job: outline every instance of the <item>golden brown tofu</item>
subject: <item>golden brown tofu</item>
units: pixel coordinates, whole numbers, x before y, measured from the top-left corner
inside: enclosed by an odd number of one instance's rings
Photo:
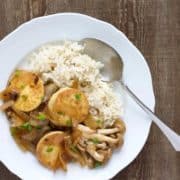
[[[15,108],[21,111],[27,112],[31,111],[39,106],[41,102],[44,95],[44,88],[43,81],[34,73],[22,70],[16,70],[9,82],[8,88],[7,86],[8,91],[15,91],[17,92],[19,96],[18,97],[15,101],[14,106]]]
[[[66,164],[64,161],[62,156],[63,152],[63,147],[62,143],[64,139],[65,133],[61,131],[54,131],[47,134],[41,138],[37,145],[36,150],[37,157],[38,159],[44,166],[49,168],[55,170],[61,167],[64,169],[62,170],[66,170]]]
[[[88,106],[88,101],[84,93],[76,89],[72,88],[63,88],[55,93],[51,98],[48,105],[49,111],[52,117],[52,121],[55,125],[64,126],[71,126],[79,123],[84,121],[88,114],[89,104]]]

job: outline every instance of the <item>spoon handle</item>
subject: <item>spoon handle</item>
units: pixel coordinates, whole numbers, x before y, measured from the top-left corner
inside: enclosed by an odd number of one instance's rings
[[[180,136],[171,129],[158,118],[144,103],[129,89],[127,85],[124,84],[124,82],[120,81],[120,83],[125,91],[129,94],[136,103],[147,113],[152,120],[160,129],[167,138],[176,151],[180,151]]]

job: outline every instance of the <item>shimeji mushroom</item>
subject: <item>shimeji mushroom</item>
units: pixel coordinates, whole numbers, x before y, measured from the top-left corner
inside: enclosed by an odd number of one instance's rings
[[[49,83],[44,86],[45,90],[45,94],[43,98],[43,102],[47,101],[48,100],[49,100],[53,93],[55,93],[58,89],[58,87],[53,83]]]
[[[101,154],[96,151],[96,147],[95,144],[91,143],[93,142],[88,142],[86,149],[87,151],[96,161],[103,162],[104,158],[105,158],[103,154]]]
[[[84,158],[85,158],[87,162],[87,155],[91,157],[94,161],[95,162],[101,162],[103,163],[109,159],[112,153],[112,151],[114,147],[122,144],[123,142],[123,137],[121,131],[120,133],[120,128],[116,127],[114,127],[106,129],[100,129],[94,130],[82,124],[77,126],[77,129],[82,132],[80,137],[77,143],[77,148],[84,154]],[[110,136],[114,135],[113,136],[113,137]],[[89,165],[92,166],[92,164]]]
[[[103,149],[103,150],[108,148],[107,144],[104,142],[100,143],[99,143],[95,146],[98,148]]]
[[[111,138],[111,137],[96,133],[93,134],[83,133],[83,136],[88,139],[97,139],[101,142],[106,142],[110,144],[114,144],[118,143],[119,139],[120,138]]]
[[[68,136],[64,138],[65,144],[65,149],[69,156],[78,161],[81,165],[81,166],[85,166],[85,162],[82,156],[81,155],[81,154],[77,148],[77,146],[73,144],[70,136]]]
[[[126,130],[126,128],[125,124],[121,119],[117,119],[114,124],[113,126],[119,128],[121,134],[124,134]]]
[[[120,131],[119,128],[111,128],[107,129],[99,129],[98,128],[97,133],[107,135],[116,133]]]
[[[77,127],[77,129],[83,132],[90,133],[95,133],[96,131],[86,126],[79,124]]]

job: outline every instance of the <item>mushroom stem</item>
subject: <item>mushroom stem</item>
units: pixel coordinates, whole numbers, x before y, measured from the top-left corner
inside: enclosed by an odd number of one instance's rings
[[[106,143],[104,142],[102,143],[100,143],[96,145],[96,147],[102,149],[106,149],[107,147]]]
[[[93,165],[94,161],[92,157],[86,152],[81,152],[84,160],[85,160],[86,165],[90,168],[93,168]]]
[[[105,158],[104,159],[104,163],[106,161],[111,157],[112,153],[112,149],[110,148],[106,150],[99,150],[98,153],[102,154]]]
[[[92,139],[96,138],[100,141],[103,141],[114,144],[118,143],[119,139],[116,138],[116,139],[100,134],[95,133],[97,134],[93,134],[83,133],[83,136],[88,139]]]
[[[76,145],[78,149],[82,152],[85,152],[85,148],[83,147],[79,144]]]
[[[71,141],[70,137],[68,136],[64,138],[65,145],[65,149],[69,155],[71,157],[78,161],[81,165],[82,166],[86,165],[85,164],[85,162],[83,158],[79,153],[80,152],[75,153],[77,152],[74,152],[70,149]]]
[[[45,95],[43,100],[44,102],[48,100],[52,95],[53,93],[57,91],[58,87],[53,83],[51,83],[46,85],[45,86]]]
[[[114,127],[118,128],[121,133],[124,134],[126,130],[126,128],[125,123],[121,120],[116,120],[116,123],[115,121]]]
[[[119,132],[119,128],[113,128],[109,129],[101,129],[97,130],[98,133],[106,135],[113,134]]]
[[[86,148],[88,153],[96,160],[100,162],[102,162],[104,160],[104,156],[103,155],[98,153],[97,151],[96,153],[96,149],[94,145],[95,144],[90,143],[86,146],[88,147]]]
[[[12,107],[12,109],[21,119],[25,121],[29,121],[30,120],[30,116],[26,113],[18,110],[14,107]]]
[[[14,101],[12,100],[10,100],[6,102],[0,106],[0,111],[3,111],[7,109],[13,105],[14,103]]]
[[[78,129],[83,132],[90,133],[95,133],[96,131],[89,128],[89,127],[79,124],[77,127],[77,129]]]

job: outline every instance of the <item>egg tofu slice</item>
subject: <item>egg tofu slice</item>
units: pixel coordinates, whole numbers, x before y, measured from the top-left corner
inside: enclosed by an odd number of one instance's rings
[[[71,88],[63,88],[55,93],[51,98],[48,104],[48,107],[50,114],[52,117],[51,121],[56,125],[63,126],[71,126],[75,124],[77,124],[84,121],[88,114],[89,105],[86,97],[85,94],[77,89]]]
[[[42,98],[44,95],[44,88],[43,81],[39,78],[37,74],[28,71],[22,70],[17,70],[13,73],[12,77],[9,82],[8,89],[10,92],[11,90],[13,91],[15,90],[19,95],[17,99],[14,104],[14,107],[19,110],[22,111],[27,112],[31,111],[39,106],[42,100]]]
[[[62,143],[64,139],[65,133],[61,131],[53,131],[43,136],[38,143],[36,149],[36,153],[37,157],[41,164],[50,169],[55,170],[61,167],[65,170],[67,170],[66,165],[66,164],[63,159],[62,155],[64,151],[63,152],[63,147]]]

